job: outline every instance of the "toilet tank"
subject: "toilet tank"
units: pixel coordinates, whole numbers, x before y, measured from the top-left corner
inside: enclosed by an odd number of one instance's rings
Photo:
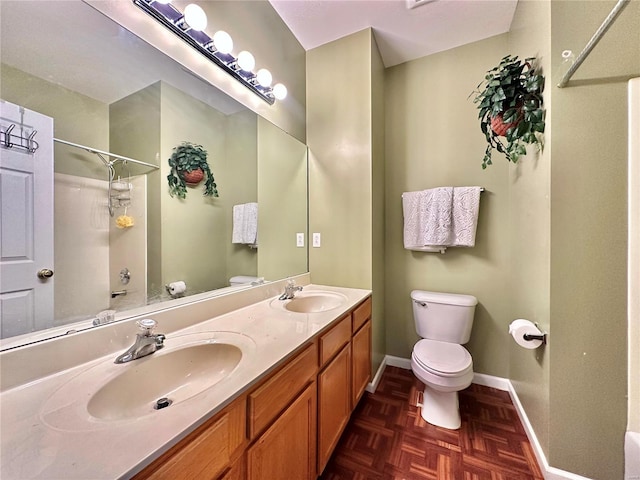
[[[229,281],[229,285],[233,286],[240,285],[244,285],[254,283],[258,284],[264,282],[264,278],[262,277],[250,276],[244,275],[232,276]]]
[[[414,290],[411,294],[414,319],[418,335],[422,338],[460,344],[464,344],[468,342],[471,333],[477,300],[474,296],[467,295]]]

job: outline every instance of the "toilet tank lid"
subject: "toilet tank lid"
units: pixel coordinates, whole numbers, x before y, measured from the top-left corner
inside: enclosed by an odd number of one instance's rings
[[[417,290],[413,290],[411,293],[411,298],[416,301],[461,306],[474,306],[478,303],[477,298],[471,295],[447,293],[436,292]]]
[[[237,283],[235,284],[240,284],[256,282],[264,281],[263,277],[252,276],[240,275],[239,276],[235,276],[231,277],[229,281],[230,281],[231,284]]]

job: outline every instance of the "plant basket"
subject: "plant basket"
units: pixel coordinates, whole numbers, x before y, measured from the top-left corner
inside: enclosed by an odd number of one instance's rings
[[[204,178],[204,171],[199,168],[189,171],[182,171],[181,174],[187,186],[194,187],[200,184],[200,183]]]
[[[207,162],[207,152],[202,146],[189,142],[183,142],[174,148],[171,156],[168,161],[171,170],[167,178],[170,195],[185,199],[187,192],[186,186],[196,186],[206,178],[204,193],[205,196],[209,196],[218,197],[217,187],[212,173]]]
[[[484,79],[471,94],[475,96],[473,100],[479,111],[480,128],[485,137],[487,144],[482,162],[483,169],[492,164],[492,153],[494,149],[505,155],[507,161],[516,163],[520,157],[527,154],[526,146],[533,144],[541,151],[544,141],[543,136],[545,128],[545,111],[543,105],[544,76],[540,72],[536,59],[532,57],[521,60],[516,56],[509,55],[502,58],[499,65],[486,72]]]

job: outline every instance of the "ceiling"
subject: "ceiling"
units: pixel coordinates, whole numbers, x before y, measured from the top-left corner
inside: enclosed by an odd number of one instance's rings
[[[518,0],[282,0],[268,0],[306,51],[369,27],[373,28],[376,41],[386,68],[415,59],[477,41],[509,31]]]

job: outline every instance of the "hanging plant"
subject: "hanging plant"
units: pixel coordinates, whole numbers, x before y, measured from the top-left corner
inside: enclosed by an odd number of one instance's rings
[[[186,198],[187,189],[187,185],[193,186],[198,184],[206,176],[204,195],[218,197],[217,187],[207,161],[207,151],[201,146],[186,141],[175,147],[171,156],[168,160],[171,170],[167,177],[169,188],[169,192],[171,196],[175,195],[182,199]]]
[[[517,56],[505,56],[498,66],[488,71],[483,80],[472,94],[479,110],[480,127],[486,138],[488,145],[486,149],[482,164],[483,169],[492,164],[492,153],[493,149],[505,154],[507,160],[516,164],[521,155],[526,155],[526,144],[533,144],[541,151],[543,144],[543,135],[545,127],[545,112],[543,105],[544,76],[540,74],[535,66],[535,57],[519,60]]]

